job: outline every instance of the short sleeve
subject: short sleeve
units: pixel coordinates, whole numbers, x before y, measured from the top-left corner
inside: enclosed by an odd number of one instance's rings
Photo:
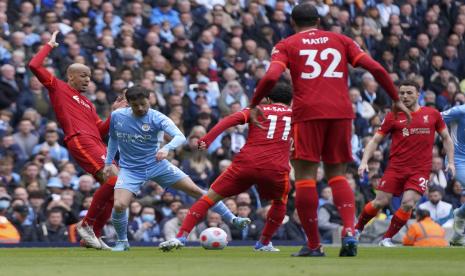
[[[436,110],[435,111],[436,119],[435,128],[437,132],[440,132],[446,128],[446,124],[440,113]]]
[[[273,47],[271,54],[271,62],[281,64],[284,68],[288,68],[288,55],[287,48],[285,44],[284,40],[282,40],[276,44],[275,47]]]
[[[393,118],[392,113],[388,113],[385,117],[379,129],[378,128],[378,133],[384,136],[388,135],[392,130],[394,121]]]
[[[345,36],[344,37],[346,48],[347,59],[350,64],[355,67],[359,59],[365,55],[367,54],[361,49],[361,48],[359,44],[353,40]]]

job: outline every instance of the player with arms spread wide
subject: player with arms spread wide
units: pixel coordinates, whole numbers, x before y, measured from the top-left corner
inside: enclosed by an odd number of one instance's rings
[[[462,186],[462,191],[465,190],[465,105],[456,106],[441,113],[445,122],[450,125],[450,130],[454,145],[454,152],[456,172],[456,178]],[[465,237],[464,233],[465,227],[465,204],[462,204],[462,206],[454,210],[454,234],[450,241],[451,246],[465,246]]]
[[[90,207],[86,216],[77,226],[78,232],[88,246],[98,249],[110,249],[100,238],[102,229],[110,216],[113,205],[113,191],[116,178],[107,178],[103,175],[104,161],[106,153],[106,147],[102,140],[108,133],[110,118],[103,122],[97,115],[95,107],[86,97],[80,94],[86,92],[90,81],[91,70],[85,65],[76,63],[70,65],[67,70],[68,83],[58,79],[43,67],[44,60],[51,51],[59,45],[56,41],[58,30],[52,34],[50,41],[44,45],[37,55],[33,57],[29,64],[30,69],[39,80],[49,91],[50,99],[58,121],[65,134],[65,143],[72,156],[83,169],[94,176],[102,185],[95,193]],[[112,109],[117,109],[127,105],[123,99],[119,99],[113,104]]]
[[[318,236],[318,222],[317,218],[318,198],[315,178],[320,161],[324,162],[325,172],[334,196],[334,202],[338,209],[343,222],[341,256],[355,256],[357,252],[357,242],[354,236],[354,220],[355,216],[354,195],[344,175],[347,163],[352,161],[351,148],[351,136],[353,113],[348,91],[348,64],[362,67],[370,71],[394,101],[394,108],[406,112],[409,117],[409,110],[399,101],[396,89],[383,67],[363,52],[355,42],[346,36],[317,29],[319,25],[319,16],[316,8],[308,2],[295,6],[290,19],[297,33],[279,42],[272,50],[270,67],[263,79],[259,82],[251,104],[251,120],[258,125],[257,118],[262,112],[257,106],[265,95],[269,92],[285,69],[289,67],[293,85],[293,129],[294,149],[292,157],[292,164],[295,170],[296,182],[296,195],[295,204],[301,222],[309,242],[294,256],[324,256]]]
[[[249,120],[249,108],[235,113],[223,119],[206,135],[199,140],[199,149],[206,150],[219,134],[231,127],[242,124],[249,123],[249,133],[246,144],[235,157],[231,166],[217,178],[210,188],[207,194],[195,203],[191,208],[179,231],[177,238],[161,243],[160,248],[165,251],[184,246],[187,237],[192,230],[205,216],[209,208],[224,198],[236,195],[249,189],[252,185],[257,184],[259,193],[263,198],[272,200],[272,204],[267,216],[267,221],[259,241],[256,243],[255,250],[260,251],[280,251],[272,246],[271,238],[283,221],[286,211],[286,206],[289,189],[289,158],[291,121],[292,111],[289,106],[292,99],[292,91],[290,86],[285,84],[278,84],[268,96],[270,103],[260,105],[266,119],[261,123],[265,125],[263,129],[251,124]]]
[[[453,177],[455,173],[453,143],[446,126],[440,114],[436,109],[428,107],[421,107],[418,102],[419,92],[419,87],[416,82],[407,80],[402,82],[399,88],[400,99],[411,112],[412,120],[409,125],[403,113],[396,118],[391,112],[387,114],[380,128],[367,145],[358,171],[361,176],[368,171],[368,161],[384,137],[391,133],[392,141],[388,166],[377,188],[376,197],[373,201],[367,203],[359,217],[355,230],[362,232],[365,224],[378,214],[379,210],[390,204],[393,195],[398,196],[402,195],[401,207],[395,213],[385,234],[380,242],[381,246],[390,247],[394,246],[391,239],[406,223],[410,217],[413,209],[426,190],[432,164],[432,152],[434,143],[435,133],[438,132],[441,136],[448,159],[447,169]]]
[[[185,143],[186,139],[182,133],[168,117],[161,113],[150,108],[149,97],[150,91],[140,86],[134,86],[126,90],[126,97],[130,107],[118,110],[112,113],[110,127],[110,137],[104,171],[107,176],[115,176],[118,172],[118,181],[115,186],[114,211],[112,217],[112,221],[116,231],[118,239],[112,251],[125,251],[129,249],[129,244],[127,238],[127,229],[128,221],[127,210],[133,196],[139,192],[141,186],[148,180],[153,180],[163,187],[169,187],[183,191],[196,198],[200,198],[204,193],[188,176],[166,159],[170,151],[175,149]],[[231,222],[236,226],[242,228],[250,223],[250,219],[237,217],[221,202],[214,206],[213,210],[221,215],[225,221]],[[118,149],[120,156],[120,173],[113,164],[113,159]],[[159,146],[163,139],[164,131],[173,139],[161,148]]]

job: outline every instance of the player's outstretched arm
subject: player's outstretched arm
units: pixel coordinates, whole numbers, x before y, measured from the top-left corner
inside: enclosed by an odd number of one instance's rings
[[[374,152],[378,147],[378,146],[383,139],[384,135],[380,133],[376,133],[366,146],[364,150],[363,156],[359,167],[358,170],[359,175],[362,176],[366,172],[368,172],[368,160],[372,157]]]
[[[455,165],[454,160],[454,145],[447,128],[444,128],[444,129],[440,131],[440,135],[443,141],[444,148],[448,159],[448,163],[446,169],[450,174],[452,178],[454,178],[456,173]]]
[[[51,51],[51,50],[59,45],[56,41],[56,37],[59,32],[55,31],[52,35],[50,41],[42,47],[42,49],[30,60],[29,67],[33,73],[39,80],[43,85],[47,87],[52,85],[53,80],[53,76],[43,65],[44,60],[48,55]]]
[[[369,71],[380,85],[386,91],[393,101],[393,113],[396,117],[397,112],[402,112],[406,114],[408,122],[409,124],[411,121],[411,115],[409,109],[400,101],[397,90],[389,75],[385,69],[377,62],[367,55],[365,53],[358,61],[357,59],[356,65],[361,67]]]
[[[207,149],[214,140],[223,132],[229,128],[238,125],[244,124],[249,121],[250,111],[248,108],[243,110],[235,113],[228,116],[224,118],[218,123],[203,137],[198,141],[198,145],[200,150]]]
[[[257,107],[260,103],[263,98],[270,92],[276,83],[279,79],[282,73],[284,72],[285,68],[281,63],[276,62],[272,62],[269,68],[264,77],[260,80],[254,93],[250,106],[249,106],[251,110],[250,115],[250,120],[255,126],[261,127],[260,122],[259,124],[258,116],[262,115],[261,111]]]

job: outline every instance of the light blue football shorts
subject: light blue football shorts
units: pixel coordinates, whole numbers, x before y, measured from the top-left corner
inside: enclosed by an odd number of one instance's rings
[[[174,184],[187,176],[183,171],[166,160],[163,160],[144,170],[140,170],[124,168],[120,168],[117,181],[114,189],[123,189],[133,192],[131,193],[137,194],[144,183],[149,180],[155,181],[158,184],[164,188],[166,188]]]

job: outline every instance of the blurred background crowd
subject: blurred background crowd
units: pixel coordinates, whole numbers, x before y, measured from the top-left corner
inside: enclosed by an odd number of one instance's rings
[[[0,1],[0,223],[10,223],[19,231],[21,241],[78,241],[74,225],[85,213],[99,184],[76,165],[63,143],[63,132],[58,125],[46,90],[27,68],[28,61],[49,39],[53,31],[60,30],[59,45],[46,60],[46,68],[64,80],[67,66],[75,62],[83,63],[92,68],[92,81],[86,95],[94,104],[100,117],[104,119],[109,116],[111,103],[128,87],[139,84],[153,91],[150,98],[151,106],[169,116],[188,138],[187,144],[173,153],[169,159],[190,176],[196,184],[206,189],[230,163],[246,141],[247,126],[232,128],[218,137],[207,152],[197,152],[197,141],[223,117],[247,107],[257,83],[268,69],[273,44],[293,34],[289,14],[297,2],[293,0],[78,0]],[[321,28],[349,36],[386,68],[394,82],[412,78],[421,85],[420,104],[442,110],[465,103],[465,1],[438,0],[311,0],[321,15]],[[365,145],[379,127],[391,104],[390,99],[369,73],[357,68],[350,68],[350,96],[355,114],[352,142],[354,162],[346,174],[356,196],[357,215],[375,195],[374,191],[387,164],[390,144],[386,139],[369,162],[369,172],[361,178],[355,173]],[[161,189],[156,183],[148,182],[130,207],[130,241],[160,241],[174,237],[193,199],[179,192]],[[429,189],[420,207],[429,210],[433,220],[446,228],[451,226],[452,209],[465,202],[465,197],[460,184],[444,173],[444,157],[442,145],[438,140],[434,148]],[[252,190],[226,200],[226,204],[236,215],[252,218],[252,224],[242,232],[223,222],[217,214],[211,213],[190,238],[195,241],[201,229],[212,226],[224,228],[232,240],[257,240],[270,204],[260,200],[256,190]],[[320,233],[324,242],[331,242],[341,223],[323,172],[321,169],[317,179],[320,197],[319,221]],[[291,189],[287,216],[274,239],[303,241],[305,237],[293,204],[294,193]],[[391,206],[377,217],[384,224],[399,204],[395,199]],[[367,242],[375,241],[383,232],[374,226],[365,237]],[[104,231],[108,239],[115,238],[110,221]],[[282,78],[289,81],[287,72]]]

